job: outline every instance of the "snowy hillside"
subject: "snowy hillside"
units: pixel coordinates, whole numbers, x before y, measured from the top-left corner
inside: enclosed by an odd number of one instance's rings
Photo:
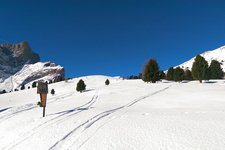
[[[225,71],[225,46],[221,47],[217,49],[209,51],[207,51],[201,54],[201,56],[203,56],[208,62],[210,64],[212,60],[216,60],[222,63],[221,67],[223,68],[223,71]],[[184,69],[188,68],[191,69],[192,67],[192,65],[194,61],[195,57],[186,62],[180,65],[179,66]]]
[[[63,67],[60,66],[53,63],[47,62],[37,62],[39,63],[31,64],[27,64],[19,71],[15,74],[6,79],[2,82],[0,84],[0,90],[4,90],[9,91],[14,90],[18,88],[23,84],[26,84],[31,87],[31,85],[33,81],[43,79],[49,81],[47,80],[52,80],[57,79],[57,77],[65,76],[64,75],[64,71]]]
[[[28,84],[29,84],[25,86],[29,86],[31,85],[28,83],[38,80],[42,79],[51,80],[60,80],[58,79],[64,78],[64,69],[63,67],[50,62],[40,62],[40,58],[38,54],[32,51],[32,49],[29,44],[29,43],[24,41],[16,44],[0,44],[0,94],[4,91],[9,92],[19,88],[23,85]]]
[[[67,149],[76,150],[142,150],[225,150],[225,98],[225,81],[223,80],[200,84],[194,81],[187,83],[176,83],[164,81],[165,83],[147,84],[140,80],[125,80],[102,76],[81,77],[87,85],[87,91],[82,93],[75,92],[76,85],[80,78],[78,78],[49,85],[49,89],[55,88],[56,94],[54,95],[48,94],[48,99],[46,111],[46,117],[42,119],[42,109],[35,104],[39,99],[35,89],[21,91],[0,95],[0,150],[16,149],[39,150],[63,150]],[[111,84],[107,87],[104,82],[108,78]]]

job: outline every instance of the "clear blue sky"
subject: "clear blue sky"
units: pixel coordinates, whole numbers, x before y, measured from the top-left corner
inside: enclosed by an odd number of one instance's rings
[[[16,43],[22,41],[28,41],[35,52],[39,53],[42,61],[52,61],[65,67],[66,73],[66,77],[75,77],[87,75],[101,74],[114,76],[118,75],[125,76],[141,72],[143,64],[150,58],[156,58],[159,64],[160,69],[164,70],[184,62],[194,56],[207,50],[214,49],[219,47],[225,45],[225,0],[122,0],[25,0],[0,0],[0,43]]]

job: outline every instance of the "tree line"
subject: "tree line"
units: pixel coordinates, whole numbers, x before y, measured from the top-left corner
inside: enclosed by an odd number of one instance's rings
[[[192,70],[186,69],[185,70],[179,67],[173,68],[174,67],[169,68],[166,74],[164,72],[159,70],[159,66],[156,60],[154,59],[150,59],[146,64],[143,71],[142,75],[142,79],[144,82],[148,82],[155,83],[161,79],[167,79],[165,80],[180,82],[184,80],[190,80],[188,81],[195,80],[199,80],[199,81],[201,84],[203,80],[216,79],[223,79],[224,77],[224,73],[222,68],[221,67],[221,63],[216,60],[212,60],[209,66],[208,63],[205,59],[205,58],[200,55],[197,55],[192,66]]]

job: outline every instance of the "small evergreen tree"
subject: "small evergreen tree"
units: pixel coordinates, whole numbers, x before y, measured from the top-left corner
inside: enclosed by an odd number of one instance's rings
[[[33,82],[32,84],[32,88],[35,88],[37,86],[37,82]]]
[[[159,79],[166,79],[166,75],[165,75],[164,71],[160,71],[159,74]]]
[[[212,60],[210,66],[209,65],[210,78],[213,79],[222,79],[224,77],[224,73],[221,67],[221,64],[216,60]]]
[[[20,89],[23,90],[25,89],[25,85],[23,84]]]
[[[174,81],[179,82],[181,82],[184,78],[184,73],[183,69],[182,69],[179,67],[178,67],[174,69],[174,74],[173,75]]]
[[[127,78],[129,79],[134,79],[134,76],[132,75]]]
[[[6,90],[2,90],[4,91],[0,91],[0,94],[4,94],[7,93]]]
[[[169,68],[169,69],[167,73],[166,79],[170,81],[173,81],[174,79],[174,68],[173,67]]]
[[[191,71],[187,69],[184,73],[184,79],[189,81],[193,80],[193,77]]]
[[[54,82],[51,80],[49,80],[49,84],[52,84]]]
[[[142,73],[139,73],[138,78],[141,79],[142,79]]]
[[[105,82],[105,85],[109,85],[110,83],[111,82],[107,79]]]
[[[147,64],[146,64],[143,72],[143,76],[142,77],[143,81],[148,82],[157,83],[155,82],[159,80],[159,69],[157,61],[154,59],[150,59]]]
[[[194,62],[192,66],[192,74],[194,78],[195,79],[199,80],[199,81],[201,84],[203,79],[204,81],[207,77],[208,63],[205,59],[205,58],[199,55],[197,55]]]
[[[53,89],[51,89],[51,94],[54,95],[55,94],[55,90]]]
[[[79,92],[81,92],[85,90],[86,88],[86,86],[83,80],[81,78],[77,84],[77,88],[75,89]]]

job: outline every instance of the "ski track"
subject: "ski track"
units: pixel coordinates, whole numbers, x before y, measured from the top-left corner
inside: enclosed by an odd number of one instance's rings
[[[98,92],[97,90],[95,94],[90,101],[80,106],[73,109],[67,111],[61,112],[62,114],[51,119],[46,121],[31,129],[32,131],[31,133],[30,130],[19,137],[23,137],[17,140],[12,142],[7,146],[3,147],[3,149],[11,149],[15,147],[20,144],[27,139],[32,136],[39,131],[44,128],[56,123],[61,122],[65,120],[70,118],[70,117],[79,113],[83,112],[83,111],[88,109],[94,105],[98,99]],[[58,118],[62,118],[61,119],[57,120]],[[70,115],[66,116],[64,116],[68,114]]]
[[[125,105],[121,106],[117,108],[111,109],[98,114],[91,118],[87,120],[83,123],[79,125],[67,134],[61,139],[54,144],[54,145],[49,148],[49,150],[58,149],[60,149],[60,146],[63,146],[63,149],[71,149],[71,148],[74,144],[80,135],[94,124],[100,120],[120,110],[131,107],[132,106],[138,102],[142,100],[157,94],[162,92],[170,88],[172,86],[168,86],[168,87],[162,89],[144,96],[137,98]],[[75,140],[69,140],[74,138],[71,136],[76,132],[79,132],[75,135],[77,135],[77,137],[75,137]],[[86,142],[85,143],[89,140],[88,139],[84,141]],[[82,144],[78,147],[80,147],[84,144]],[[96,129],[99,130],[100,128]],[[72,143],[69,142],[73,141],[72,142]],[[103,126],[102,124],[101,126]],[[65,146],[67,147],[64,147]]]
[[[36,104],[30,103],[28,104],[26,104],[15,108],[11,108],[6,111],[8,112],[4,112],[6,115],[1,116],[0,119],[0,124],[6,120],[11,118],[14,117],[14,116],[26,111],[32,110],[33,109],[38,108],[40,107]],[[50,104],[55,102],[61,99],[65,99],[64,98],[72,96],[75,93],[73,92],[68,94],[63,94],[59,96],[52,98],[51,98],[48,100],[55,99],[53,100],[48,102],[47,104]],[[3,114],[2,112],[1,114]],[[10,113],[8,114],[6,113]]]
[[[98,127],[92,135],[88,137],[79,145],[78,149],[79,149],[93,137],[99,130],[107,124],[114,120],[116,120],[116,119],[121,117],[123,115],[127,113],[127,111],[125,112],[120,115],[116,117],[111,119]],[[73,144],[74,146],[74,143]]]

